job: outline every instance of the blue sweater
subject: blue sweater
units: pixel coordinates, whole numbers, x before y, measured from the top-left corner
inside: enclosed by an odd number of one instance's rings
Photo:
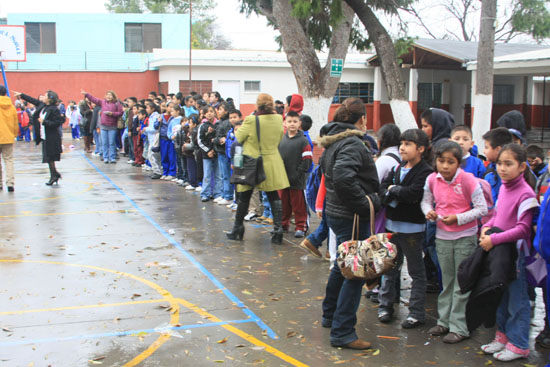
[[[176,116],[178,117],[171,117],[168,122],[168,124],[167,135],[169,139],[173,139],[172,138],[174,134],[174,127],[180,125],[182,117],[180,116]]]
[[[541,204],[539,218],[538,217],[537,230],[536,235],[533,243],[536,250],[540,253],[547,263],[550,263],[550,202],[549,204],[550,196],[550,190],[548,190],[544,196],[544,198]]]
[[[469,157],[464,160],[463,159],[462,167],[464,171],[471,173],[478,178],[483,178],[485,174],[486,170],[486,169],[482,161],[478,158],[474,156],[470,155]]]
[[[496,164],[491,162],[487,168],[487,172],[484,178],[487,182],[488,181],[491,186],[493,201],[496,204],[498,198],[498,194],[500,189],[501,183],[502,185],[501,179],[498,175],[496,169]]]

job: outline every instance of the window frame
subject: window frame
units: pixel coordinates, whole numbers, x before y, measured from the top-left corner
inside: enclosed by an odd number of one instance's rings
[[[441,108],[442,104],[442,93],[443,87],[442,83],[437,82],[437,83],[428,82],[426,83],[418,83],[417,88],[417,108],[420,110],[427,110],[430,108]],[[420,87],[428,86],[431,94],[433,89],[433,95],[431,95],[431,99],[429,105],[424,105],[423,97],[421,100],[421,90],[423,94],[425,89]],[[439,97],[437,101],[436,97]],[[432,105],[432,102],[436,103]]]
[[[498,83],[493,85],[493,105],[514,105],[515,84],[502,84]],[[500,100],[500,97],[506,97],[510,99],[504,100]],[[498,93],[499,100],[496,99]]]
[[[38,46],[39,46],[39,51],[29,50],[29,44],[34,44],[28,41],[31,34],[30,32],[26,31],[26,38],[25,42],[27,46],[26,53],[43,54],[57,54],[57,45],[56,26],[56,22],[24,22],[25,30],[31,25],[38,25],[39,33],[39,38],[40,38]],[[49,25],[53,25],[52,29],[52,33],[51,35],[53,39],[52,50],[45,50],[45,43],[44,41],[45,37],[43,27],[45,24]]]
[[[162,48],[162,23],[148,23],[124,22],[124,39],[125,53],[151,53],[154,48]],[[128,40],[128,32],[130,27],[135,27],[136,29],[138,25],[141,31],[140,37],[141,35],[140,46],[141,46],[139,50],[132,48],[132,42]],[[146,45],[146,40],[151,38],[145,37],[145,32],[149,30],[146,29],[148,25],[152,26],[158,26],[158,39],[159,43],[157,46],[156,44]]]
[[[245,80],[244,83],[244,88],[243,88],[245,93],[260,93],[261,91],[261,81],[259,80]],[[247,88],[247,83],[253,83],[257,83],[258,87],[258,89],[251,90]],[[249,85],[251,84],[248,84]]]
[[[347,98],[359,98],[366,104],[374,104],[374,83],[368,82],[340,82],[335,92],[332,102],[334,104],[340,104]]]

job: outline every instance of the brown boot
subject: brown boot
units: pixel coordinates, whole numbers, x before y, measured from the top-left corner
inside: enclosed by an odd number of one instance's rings
[[[322,255],[316,247],[306,238],[301,242],[299,246],[304,249],[308,251],[311,255],[320,258],[322,258]]]
[[[332,345],[333,347],[337,347],[349,349],[360,350],[370,349],[371,347],[371,343],[360,339],[357,339],[347,344],[341,345]]]
[[[89,136],[84,136],[84,142],[85,148],[86,153],[90,153],[91,151],[91,145],[90,147],[91,137]]]

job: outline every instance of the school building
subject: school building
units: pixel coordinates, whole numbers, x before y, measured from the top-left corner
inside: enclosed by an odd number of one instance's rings
[[[261,92],[269,93],[276,99],[283,100],[287,95],[298,92],[293,73],[284,53],[272,51],[212,50],[192,50],[190,59],[189,40],[189,16],[169,14],[9,14],[6,24],[27,26],[27,62],[7,63],[9,87],[36,96],[47,89],[57,90],[62,99],[80,99],[80,88],[101,96],[108,89],[115,90],[119,97],[135,96],[142,99],[152,90],[164,93],[217,90],[225,97],[232,97],[244,113],[252,112],[257,95]],[[451,111],[457,122],[470,124],[472,115],[471,102],[475,84],[477,43],[445,40],[420,39],[415,42],[407,54],[401,56],[403,82],[413,114],[417,117],[428,107],[438,107]],[[496,44],[495,49],[495,64],[493,122],[505,112],[516,108],[524,113],[529,127],[550,126],[550,76],[550,52],[548,46],[529,44]],[[346,97],[359,97],[366,103],[369,128],[376,129],[393,119],[377,55],[361,53],[349,53],[346,58],[340,83],[333,100],[330,115]],[[321,64],[327,63],[327,54],[319,53]]]

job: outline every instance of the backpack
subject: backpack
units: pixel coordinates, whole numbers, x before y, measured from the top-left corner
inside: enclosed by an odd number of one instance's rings
[[[306,185],[306,201],[311,210],[315,212],[315,205],[318,191],[320,186],[321,180],[321,170],[320,165],[316,165],[308,177]]]

